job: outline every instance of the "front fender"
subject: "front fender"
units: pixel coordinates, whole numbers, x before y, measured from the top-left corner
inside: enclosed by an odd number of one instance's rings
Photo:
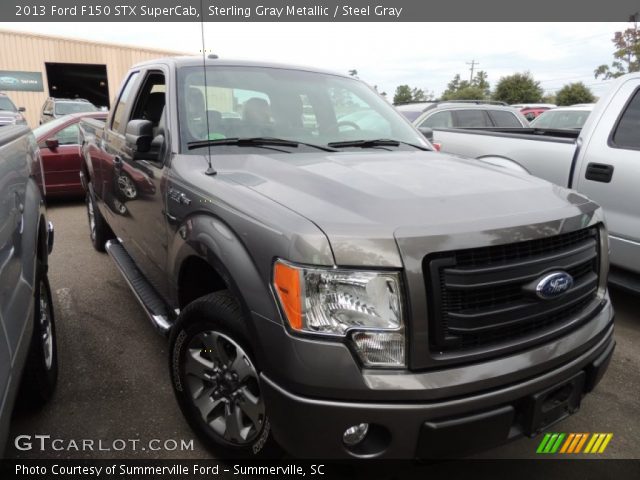
[[[169,247],[169,258],[168,277],[173,279],[172,292],[172,301],[178,305],[178,281],[181,267],[187,258],[195,256],[207,262],[223,279],[233,293],[242,300],[248,312],[255,312],[268,318],[280,321],[270,290],[240,238],[220,219],[209,215],[197,214],[186,219],[178,228]]]

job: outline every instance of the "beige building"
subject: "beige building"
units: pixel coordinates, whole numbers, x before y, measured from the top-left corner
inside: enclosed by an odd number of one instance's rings
[[[139,62],[168,55],[184,55],[186,52],[174,52],[114,44],[103,43],[4,30],[0,30],[0,91],[8,94],[15,104],[26,109],[25,115],[30,126],[35,128],[38,124],[43,104],[49,96],[65,98],[84,98],[101,107],[109,108],[113,101],[119,85],[130,66]]]

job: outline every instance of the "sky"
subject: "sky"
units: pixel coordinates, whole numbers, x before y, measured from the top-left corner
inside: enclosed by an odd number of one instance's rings
[[[492,86],[503,76],[529,70],[547,93],[553,93],[567,83],[582,81],[598,96],[606,92],[609,82],[594,78],[593,69],[604,63],[610,64],[614,48],[611,40],[615,31],[628,28],[624,23],[348,23],[204,23],[205,48],[224,58],[269,61],[312,66],[345,73],[356,68],[359,78],[392,96],[397,85],[406,84],[434,93],[437,98],[455,74],[459,73],[463,79],[468,79],[471,60],[480,64],[474,68],[485,71]],[[202,42],[201,23],[0,23],[0,29],[7,29],[163,49],[198,55]]]

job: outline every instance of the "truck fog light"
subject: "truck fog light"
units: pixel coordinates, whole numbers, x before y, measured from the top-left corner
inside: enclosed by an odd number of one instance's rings
[[[357,331],[352,334],[352,340],[356,350],[365,367],[381,367],[400,368],[405,366],[405,338],[403,332],[365,331]]]
[[[343,442],[348,446],[354,446],[358,444],[363,441],[367,434],[369,430],[369,423],[360,423],[362,424],[352,426],[346,429],[343,435]]]

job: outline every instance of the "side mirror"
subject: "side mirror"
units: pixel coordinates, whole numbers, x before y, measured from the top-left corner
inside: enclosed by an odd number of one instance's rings
[[[53,111],[51,110],[45,110],[44,112],[43,110],[43,115],[47,116],[51,116],[53,115]]]
[[[420,132],[428,141],[433,142],[434,135],[433,133],[433,129],[428,127],[419,127],[418,129]]]
[[[49,138],[45,140],[45,142],[46,146],[51,150],[56,150],[59,146],[59,140],[55,138]]]
[[[18,113],[19,112],[21,113],[26,112],[26,108],[24,107],[19,107],[18,109]]]
[[[143,155],[149,152],[153,138],[153,125],[150,120],[136,119],[128,122],[125,132],[125,140],[126,146],[129,150],[133,159],[140,159],[147,158]]]

